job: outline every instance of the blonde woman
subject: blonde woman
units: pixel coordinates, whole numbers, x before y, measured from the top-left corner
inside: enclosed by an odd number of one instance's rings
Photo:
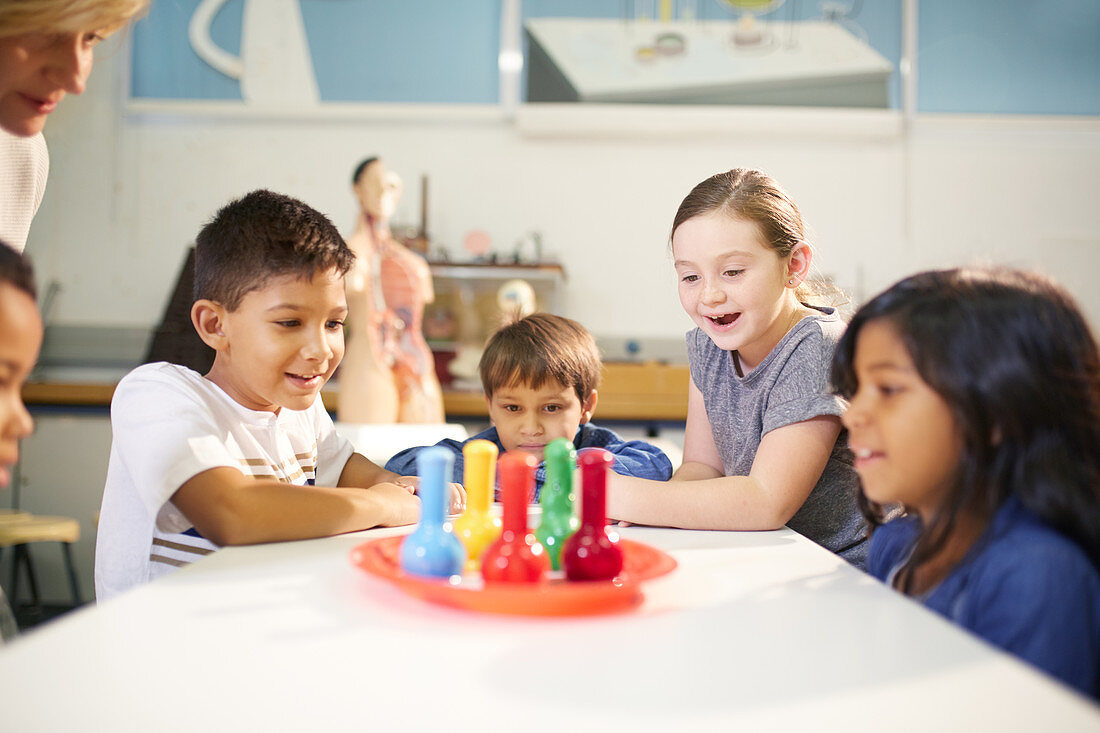
[[[92,67],[94,47],[102,40],[118,30],[147,7],[149,0],[4,0],[0,5],[0,236],[20,252],[24,247],[31,222],[42,199],[48,172],[48,152],[41,133],[47,119],[66,95],[82,93]]]

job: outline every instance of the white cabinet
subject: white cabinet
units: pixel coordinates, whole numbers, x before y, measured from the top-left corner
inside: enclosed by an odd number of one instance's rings
[[[565,269],[557,263],[529,264],[468,264],[435,262],[430,264],[436,300],[425,307],[423,332],[435,357],[437,373],[444,387],[459,386],[477,390],[480,386],[473,377],[481,349],[490,336],[499,328],[506,314],[500,299],[502,288],[513,281],[524,281],[534,296],[536,310],[560,314],[562,306],[562,286],[565,280]],[[508,288],[512,292],[522,291],[526,286]]]
[[[534,292],[537,311],[560,313],[562,296],[561,290],[565,280],[565,269],[557,263],[531,264],[476,264],[435,262],[430,264],[436,299],[425,308],[424,327],[425,336],[433,347],[445,350],[464,338],[477,337],[483,344],[499,324],[501,313],[498,298],[502,286],[512,280],[521,280],[529,284]]]

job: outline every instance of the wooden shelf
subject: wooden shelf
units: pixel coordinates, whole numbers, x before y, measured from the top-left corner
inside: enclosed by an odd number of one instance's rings
[[[28,405],[91,406],[109,406],[116,385],[112,383],[38,382],[30,382],[25,384],[22,390],[23,401]]]
[[[509,263],[430,261],[429,266],[433,276],[460,279],[476,279],[503,280],[515,278],[540,279],[559,281],[565,281],[565,270],[561,264],[553,262],[527,263]]]
[[[600,388],[595,420],[683,421],[686,417],[689,374],[687,365],[609,363],[604,365],[604,373]],[[113,383],[33,382],[25,384],[22,391],[24,402],[31,406],[109,406],[115,387]],[[444,391],[444,410],[449,419],[464,418],[486,419],[487,413],[484,397],[480,392],[460,391]],[[339,399],[338,390],[323,390],[322,398],[327,410],[336,411]]]

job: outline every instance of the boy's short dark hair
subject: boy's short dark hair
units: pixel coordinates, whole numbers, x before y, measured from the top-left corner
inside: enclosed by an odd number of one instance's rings
[[[37,298],[37,294],[32,266],[27,258],[0,239],[0,283],[8,283],[29,295],[33,300]]]
[[[324,215],[297,199],[262,189],[253,192],[224,206],[200,232],[196,240],[194,298],[215,301],[231,311],[237,308],[246,294],[262,287],[272,278],[289,275],[310,280],[316,273],[335,269],[343,276],[353,264],[355,256],[330,220]]]
[[[480,360],[479,369],[485,395],[490,399],[496,390],[518,383],[526,384],[536,389],[551,380],[573,388],[582,404],[598,386],[602,363],[594,338],[580,323],[567,318],[547,313],[535,313],[504,326],[491,337]]]

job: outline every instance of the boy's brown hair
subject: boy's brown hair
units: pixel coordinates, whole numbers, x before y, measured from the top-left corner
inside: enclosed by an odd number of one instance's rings
[[[594,338],[580,323],[567,318],[547,313],[535,313],[504,326],[491,337],[480,360],[479,371],[485,396],[490,399],[495,391],[520,382],[536,389],[552,380],[564,386],[573,388],[582,404],[598,386],[602,363]]]
[[[295,198],[260,189],[229,203],[201,230],[196,240],[194,298],[215,301],[231,311],[235,311],[247,293],[264,287],[271,279],[289,275],[309,280],[317,273],[334,269],[343,276],[353,264],[355,256],[328,217]]]

